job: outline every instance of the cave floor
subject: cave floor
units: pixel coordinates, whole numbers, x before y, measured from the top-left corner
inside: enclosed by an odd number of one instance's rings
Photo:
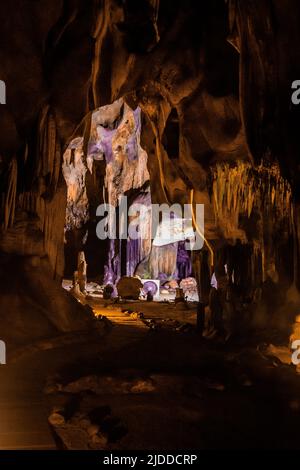
[[[98,303],[99,312],[103,307],[113,326],[98,340],[93,337],[78,344],[63,345],[49,350],[37,351],[21,357],[15,362],[0,368],[0,449],[15,448],[31,448],[36,449],[62,447],[62,443],[46,420],[54,406],[66,406],[72,401],[74,408],[71,412],[98,416],[96,422],[104,428],[108,437],[107,450],[122,449],[151,449],[160,450],[233,448],[295,448],[299,446],[300,391],[300,377],[292,366],[282,364],[277,360],[265,356],[257,345],[261,338],[254,342],[225,343],[200,338],[195,329],[179,330],[168,328],[151,329],[138,318],[121,312],[119,308],[108,308]],[[174,313],[177,319],[189,317],[192,323],[193,307],[188,312]],[[73,440],[69,448],[87,448],[85,442]],[[137,305],[130,310],[138,311]]]

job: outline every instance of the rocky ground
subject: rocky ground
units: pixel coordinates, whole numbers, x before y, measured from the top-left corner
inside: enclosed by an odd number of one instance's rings
[[[251,342],[233,340],[227,342],[200,338],[195,328],[193,307],[180,313],[166,304],[163,308],[169,311],[168,322],[159,318],[159,304],[131,304],[131,313],[128,304],[106,307],[99,302],[98,311],[103,309],[108,317],[101,335],[81,338],[56,343],[51,347],[28,351],[1,369],[0,389],[1,415],[0,448],[50,448],[77,449],[154,449],[275,448],[297,448],[300,411],[300,379],[293,366],[285,365],[273,356],[267,356],[265,346],[260,337]],[[150,320],[151,309],[158,310],[152,319],[156,327],[151,329],[145,320]],[[150,310],[143,318],[135,314],[145,306]],[[189,323],[190,328],[179,328]]]

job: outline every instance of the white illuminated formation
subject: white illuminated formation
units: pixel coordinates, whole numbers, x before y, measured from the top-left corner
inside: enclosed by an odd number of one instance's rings
[[[162,246],[181,241],[194,238],[194,232],[191,219],[173,218],[175,219],[164,219],[159,225],[157,229],[155,237],[153,241],[153,246]]]
[[[6,86],[4,81],[2,80],[0,80],[0,104],[6,104]]]
[[[2,365],[6,364],[6,346],[4,341],[0,340],[0,365]]]

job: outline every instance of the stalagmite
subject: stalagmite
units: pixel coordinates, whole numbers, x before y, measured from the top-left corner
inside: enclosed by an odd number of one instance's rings
[[[18,174],[18,167],[16,158],[13,158],[10,164],[8,178],[6,198],[4,204],[4,222],[3,226],[4,230],[13,225],[15,213],[16,201],[17,180]]]
[[[78,252],[78,264],[77,271],[78,281],[80,289],[80,291],[84,294],[86,293],[87,275],[87,264],[85,259],[85,255],[83,251]]]

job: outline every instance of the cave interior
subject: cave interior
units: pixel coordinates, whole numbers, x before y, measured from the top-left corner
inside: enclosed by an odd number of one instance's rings
[[[293,343],[300,339],[300,204],[299,139],[300,109],[291,103],[291,83],[300,76],[300,48],[292,47],[299,42],[300,5],[296,0],[185,0],[42,0],[13,0],[0,2],[0,77],[6,85],[6,103],[0,105],[0,338],[6,345],[6,364],[1,369],[0,399],[7,403],[4,422],[10,422],[9,403],[23,402],[11,432],[0,429],[0,448],[118,449],[239,448],[299,447],[297,430],[299,421],[300,366],[292,361]],[[25,402],[43,396],[33,417]],[[153,207],[165,207],[153,231]],[[22,424],[25,414],[33,429],[24,431]],[[124,232],[124,225],[134,227],[135,238]],[[196,207],[203,208],[201,224],[196,217]],[[195,235],[202,247],[191,249]],[[49,421],[40,418],[46,409]]]

